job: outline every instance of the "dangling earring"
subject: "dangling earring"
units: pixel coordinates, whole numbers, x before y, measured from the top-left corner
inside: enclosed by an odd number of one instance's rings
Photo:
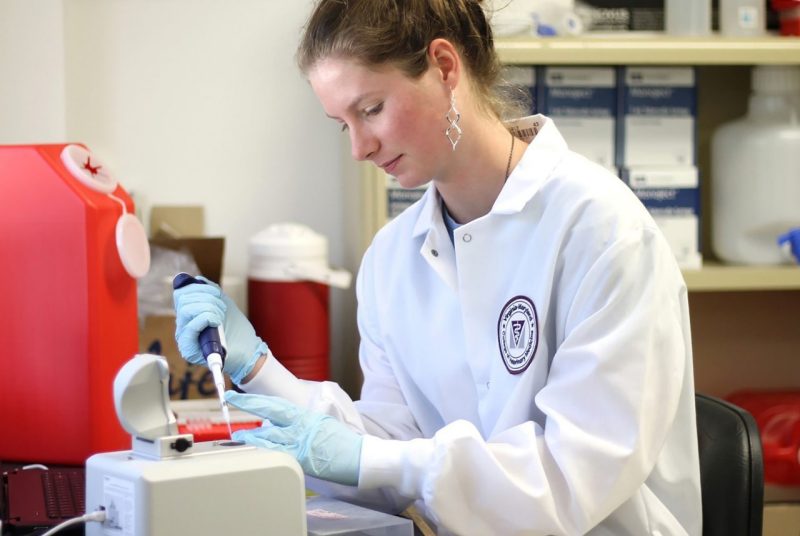
[[[456,107],[455,95],[453,89],[451,89],[450,107],[448,111],[445,115],[445,119],[448,121],[449,125],[445,133],[448,140],[451,143],[453,152],[455,150],[456,146],[461,139],[462,131],[458,124],[460,122],[461,116]]]

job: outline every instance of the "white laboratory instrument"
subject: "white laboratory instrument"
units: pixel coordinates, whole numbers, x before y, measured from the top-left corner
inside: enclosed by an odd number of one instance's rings
[[[306,534],[305,488],[302,470],[296,460],[287,454],[260,449],[232,441],[214,441],[195,443],[191,434],[178,434],[177,424],[169,406],[167,362],[163,357],[145,354],[135,356],[121,368],[114,381],[114,397],[117,414],[123,428],[132,435],[132,450],[92,455],[86,462],[86,510],[106,509],[106,520],[102,523],[88,523],[85,528],[88,536],[129,536],[249,534],[290,536]]]

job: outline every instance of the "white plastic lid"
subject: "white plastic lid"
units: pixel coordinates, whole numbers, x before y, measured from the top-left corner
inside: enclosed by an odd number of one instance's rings
[[[327,259],[328,247],[327,239],[306,226],[293,223],[278,223],[270,226],[253,236],[248,243],[251,256],[290,260],[317,259]]]
[[[351,283],[351,274],[345,270],[333,270],[328,265],[328,242],[326,238],[303,225],[292,223],[273,224],[252,237],[249,242],[249,262],[248,277],[253,280],[290,282],[306,280],[346,289]]]
[[[147,274],[150,264],[150,251],[148,239],[145,229],[135,216],[125,212],[124,201],[113,195],[118,183],[106,165],[88,150],[82,146],[71,144],[63,148],[60,155],[61,160],[65,167],[76,180],[93,190],[107,195],[122,205],[123,214],[116,223],[115,234],[115,240],[119,256],[123,267],[130,276],[137,279]]]
[[[138,354],[126,363],[116,375],[113,387],[116,412],[121,425],[132,436],[149,440],[156,440],[157,438],[177,434],[178,430],[175,417],[171,411],[169,403],[169,371],[165,357],[148,354]]]
[[[108,167],[89,151],[78,145],[73,144],[63,147],[60,157],[63,163],[69,172],[78,180],[93,190],[108,194],[113,192],[116,188],[118,183],[111,173]]]
[[[800,67],[789,65],[759,65],[753,67],[752,74],[752,88],[755,93],[783,94],[796,93],[800,91]]]
[[[122,265],[131,277],[138,279],[146,275],[150,266],[150,253],[149,242],[144,227],[134,215],[127,213],[121,216],[117,222],[115,232],[116,244]]]

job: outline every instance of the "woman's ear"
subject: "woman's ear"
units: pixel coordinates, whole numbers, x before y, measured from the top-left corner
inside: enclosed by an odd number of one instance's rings
[[[429,65],[435,68],[439,71],[441,82],[451,88],[457,87],[460,78],[461,66],[460,56],[454,45],[446,39],[442,38],[437,38],[432,41],[428,48],[428,57]]]

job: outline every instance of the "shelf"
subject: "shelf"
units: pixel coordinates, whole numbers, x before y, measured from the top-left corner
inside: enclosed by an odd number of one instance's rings
[[[683,274],[689,290],[695,292],[736,291],[799,290],[800,290],[800,267],[788,265],[784,266],[735,266],[705,263],[702,269],[696,270],[684,270]]]
[[[760,38],[724,38],[720,37],[686,38],[670,37],[659,33],[629,34],[607,34],[600,36],[538,38],[528,37],[498,38],[495,43],[501,63],[523,65],[629,65],[636,64],[659,65],[742,65],[765,64],[800,64],[800,38],[790,37],[767,36]]]

